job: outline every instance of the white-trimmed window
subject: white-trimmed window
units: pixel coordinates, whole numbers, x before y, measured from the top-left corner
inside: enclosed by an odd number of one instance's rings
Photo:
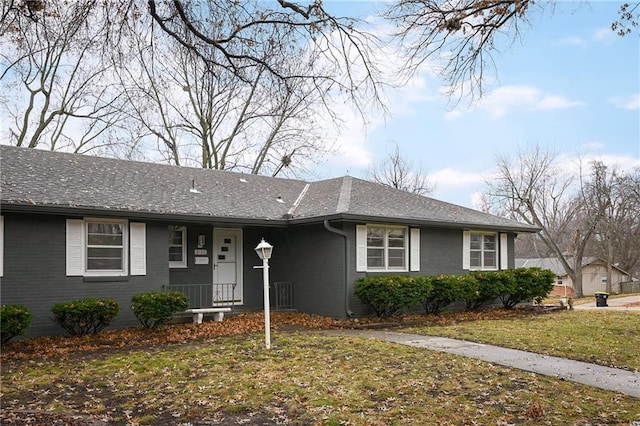
[[[187,268],[187,229],[183,226],[169,226],[169,264],[170,268]]]
[[[357,237],[357,271],[409,271],[409,234],[415,246],[411,252],[411,270],[419,270],[419,229],[412,230],[410,235],[408,227],[398,226],[372,225],[358,225],[356,229]]]
[[[126,220],[93,218],[69,219],[66,226],[66,270],[68,276],[121,276],[134,275],[146,275],[146,228],[144,223],[130,223]]]
[[[127,271],[126,264],[126,233],[127,225],[126,221],[101,221],[88,220],[86,223],[86,272],[95,272],[108,274],[125,275]]]
[[[507,261],[507,238],[506,234],[500,234],[493,232],[485,232],[463,231],[463,269],[472,270],[495,270],[499,269],[498,261],[503,269],[508,268]]]

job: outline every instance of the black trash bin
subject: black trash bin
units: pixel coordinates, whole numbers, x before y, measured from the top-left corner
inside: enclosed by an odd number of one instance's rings
[[[607,306],[608,293],[604,292],[597,292],[595,293],[596,301],[596,306],[599,307],[607,307],[608,305]]]

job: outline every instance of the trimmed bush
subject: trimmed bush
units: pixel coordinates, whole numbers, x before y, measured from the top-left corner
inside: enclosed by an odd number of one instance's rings
[[[364,303],[371,307],[378,317],[389,317],[395,315],[403,308],[417,305],[421,297],[421,292],[424,292],[424,281],[423,277],[418,277],[394,275],[386,276],[370,276],[359,279],[355,282],[355,287],[354,292]]]
[[[472,285],[468,275],[440,275],[438,276],[429,277],[432,285],[431,291],[425,294],[420,302],[425,310],[426,314],[439,314],[450,304],[463,298],[464,290],[464,286]]]
[[[512,289],[514,279],[512,274],[508,271],[485,271],[481,272],[472,272],[471,274],[476,284],[475,290],[470,286],[465,288],[463,299],[466,303],[467,310],[475,310],[480,309]]]
[[[75,300],[67,302],[59,303],[53,306],[52,310],[54,317],[54,321],[71,335],[78,336],[97,333],[109,325],[119,312],[120,308],[119,304],[113,299],[100,299],[88,298],[83,300]]]
[[[555,275],[552,271],[539,268],[515,268],[507,271],[512,277],[512,281],[504,288],[500,298],[505,309],[513,309],[518,303],[531,301],[539,303],[551,292],[555,279]]]
[[[189,305],[189,301],[186,295],[180,292],[151,292],[137,294],[132,297],[132,302],[131,309],[138,320],[145,328],[155,328],[170,321],[175,313],[183,311],[187,309]]]
[[[5,344],[14,337],[23,334],[31,324],[32,316],[24,306],[20,305],[2,305],[0,308],[0,329],[1,343]]]

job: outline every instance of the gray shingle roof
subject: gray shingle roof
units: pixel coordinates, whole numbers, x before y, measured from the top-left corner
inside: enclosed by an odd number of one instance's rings
[[[161,215],[192,220],[223,220],[280,224],[331,219],[410,222],[444,226],[467,227],[471,226],[520,232],[534,232],[536,228],[513,221],[437,200],[404,192],[382,185],[350,177],[344,177],[309,183],[305,181],[244,174],[232,172],[137,162],[5,146],[0,146],[1,201],[3,208],[90,212],[126,212],[142,216],[154,216]]]

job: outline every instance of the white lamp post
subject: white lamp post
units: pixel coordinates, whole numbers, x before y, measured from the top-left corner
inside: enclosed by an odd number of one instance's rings
[[[263,261],[263,278],[264,300],[265,330],[265,344],[267,349],[270,349],[271,345],[270,332],[270,312],[269,289],[269,260],[272,253],[273,247],[262,238],[261,242],[256,246],[255,250],[258,255]]]

